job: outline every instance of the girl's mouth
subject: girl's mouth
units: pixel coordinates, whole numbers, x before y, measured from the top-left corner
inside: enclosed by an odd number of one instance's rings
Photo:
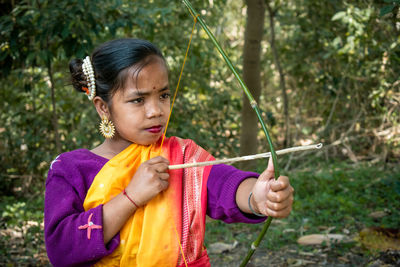
[[[160,133],[163,127],[160,125],[156,125],[158,126],[154,126],[146,129],[145,130],[151,133]]]

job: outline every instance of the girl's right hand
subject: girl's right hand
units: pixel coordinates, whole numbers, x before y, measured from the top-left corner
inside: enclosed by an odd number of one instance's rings
[[[126,189],[127,194],[140,206],[143,206],[158,194],[168,188],[169,182],[168,183],[169,177],[168,169],[169,161],[161,156],[156,157],[151,159],[144,162],[140,165]]]

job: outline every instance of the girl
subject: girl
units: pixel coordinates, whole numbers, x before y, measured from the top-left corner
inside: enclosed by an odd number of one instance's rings
[[[209,259],[203,243],[205,230],[205,215],[228,222],[260,223],[268,216],[279,218],[288,216],[292,208],[293,190],[287,177],[281,175],[276,182],[273,178],[273,166],[271,162],[262,174],[240,171],[231,166],[221,165],[175,170],[168,170],[168,165],[213,160],[212,156],[192,141],[174,137],[162,139],[170,109],[170,94],[167,65],[161,52],[151,42],[135,39],[121,39],[108,42],[97,48],[92,55],[84,60],[71,60],[70,67],[74,88],[88,95],[102,120],[100,130],[106,138],[102,144],[92,150],[80,149],[61,154],[51,164],[46,183],[45,204],[45,239],[48,256],[53,266],[210,266]]]

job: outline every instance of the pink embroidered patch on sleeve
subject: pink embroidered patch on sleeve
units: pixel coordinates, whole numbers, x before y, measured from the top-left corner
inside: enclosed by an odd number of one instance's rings
[[[88,221],[88,223],[84,225],[79,226],[78,229],[80,230],[87,229],[87,238],[90,239],[91,237],[91,230],[94,229],[100,229],[103,227],[100,225],[96,225],[91,221],[93,214],[92,212],[89,216]]]

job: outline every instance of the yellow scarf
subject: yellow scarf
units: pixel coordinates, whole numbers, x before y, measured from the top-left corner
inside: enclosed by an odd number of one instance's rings
[[[180,252],[179,251],[180,227],[181,225],[179,217],[181,216],[180,210],[175,211],[172,207],[179,207],[179,200],[181,183],[178,179],[171,179],[167,190],[159,194],[143,207],[139,208],[128,220],[120,231],[120,244],[112,254],[100,260],[95,266],[176,266]],[[97,206],[105,203],[123,191],[129,183],[140,164],[159,154],[159,146],[155,145],[145,146],[133,144],[107,162],[96,176],[87,194],[84,204],[84,209],[88,210]]]

